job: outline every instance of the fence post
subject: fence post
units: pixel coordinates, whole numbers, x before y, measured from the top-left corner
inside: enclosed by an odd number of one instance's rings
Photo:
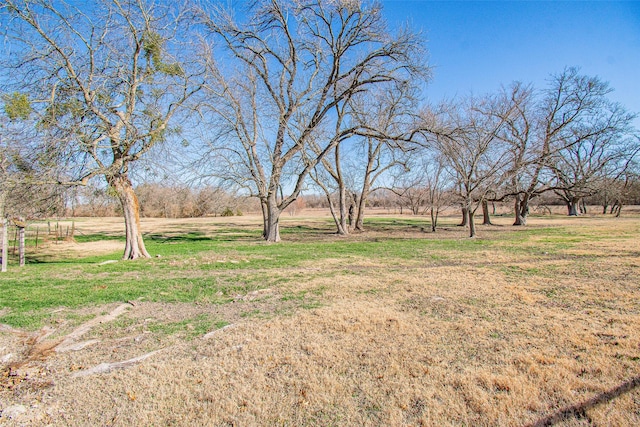
[[[25,265],[25,224],[21,222],[22,223],[18,225],[19,241],[19,266],[22,267]]]
[[[2,252],[1,271],[6,273],[7,269],[8,247],[8,241],[7,220],[3,216],[2,221]]]

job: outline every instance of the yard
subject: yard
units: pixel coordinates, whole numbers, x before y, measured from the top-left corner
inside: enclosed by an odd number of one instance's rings
[[[171,220],[143,219],[143,230],[151,259],[128,262],[119,260],[124,246],[123,227],[119,218],[75,219],[75,241],[46,242],[28,256],[26,267],[12,266],[0,279],[0,425],[238,425],[504,426],[547,425],[640,425],[640,216],[634,213],[621,218],[594,216],[568,218],[560,215],[531,217],[527,228],[511,227],[512,217],[494,217],[495,226],[479,226],[477,239],[467,238],[456,217],[445,217],[440,231],[432,234],[424,217],[376,216],[365,221],[367,232],[344,237],[335,236],[328,217],[284,217],[282,244],[268,244],[260,240],[261,225],[258,216]]]

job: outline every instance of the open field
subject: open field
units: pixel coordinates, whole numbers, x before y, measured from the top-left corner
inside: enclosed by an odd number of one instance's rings
[[[469,239],[453,217],[444,218],[441,231],[429,234],[425,218],[376,216],[364,223],[369,231],[344,238],[336,237],[328,217],[284,217],[282,244],[261,243],[259,217],[210,218],[177,220],[143,219],[143,229],[152,259],[132,262],[117,261],[124,246],[120,218],[76,219],[76,242],[50,243],[31,254],[23,270],[12,264],[0,280],[0,425],[227,425],[514,426],[537,425],[584,426],[640,426],[640,216],[627,214],[624,218],[547,216],[531,218],[527,228],[512,228],[510,217],[493,217],[496,226],[478,226],[479,238]]]

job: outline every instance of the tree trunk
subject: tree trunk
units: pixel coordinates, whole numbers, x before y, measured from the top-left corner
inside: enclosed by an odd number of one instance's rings
[[[489,207],[488,205],[488,201],[484,200],[482,201],[483,219],[483,225],[492,225],[490,217]]]
[[[588,208],[585,199],[581,199],[580,206],[581,213],[585,214],[585,216],[588,212]]]
[[[326,193],[327,200],[329,205],[330,212],[331,214],[337,229],[337,234],[340,235],[346,235],[348,234],[348,230],[344,228],[343,228],[341,219],[336,211],[335,206],[333,202],[329,193]]]
[[[464,207],[461,209],[462,217],[462,222],[459,224],[457,225],[462,227],[464,226],[467,226],[468,222],[468,215],[469,211],[468,208]]]
[[[339,186],[339,217],[338,234],[343,235],[348,235],[349,231],[347,223],[347,206],[346,187],[342,181]]]
[[[521,204],[520,195],[516,195],[514,205],[514,210],[515,220],[513,224],[515,226],[520,226],[525,225],[526,221],[526,219],[522,217],[521,212]]]
[[[364,227],[363,223],[364,215],[366,207],[366,203],[367,195],[363,192],[360,196],[357,201],[357,207],[355,225],[355,230],[364,231]]]
[[[268,221],[268,209],[266,200],[260,199],[262,215],[263,219],[263,230],[262,235],[263,239],[267,239]]]
[[[578,205],[579,199],[575,198],[573,198],[569,201],[567,201],[568,215],[569,216],[578,216]]]
[[[139,204],[137,197],[133,189],[131,182],[126,174],[122,174],[108,178],[108,183],[115,191],[120,201],[123,211],[125,222],[126,239],[125,250],[123,256],[123,260],[133,260],[139,258],[149,258],[150,256],[145,247],[140,227]]]
[[[617,205],[615,217],[618,218],[620,217],[623,205],[621,201],[617,203]]]
[[[355,228],[355,223],[354,225],[355,217],[355,206],[353,202],[349,205],[348,216],[348,222],[349,226]]]
[[[279,219],[281,212],[277,205],[277,202],[275,194],[271,194],[267,200],[267,228],[266,232],[265,241],[273,243],[280,242],[279,223]]]
[[[475,212],[471,209],[467,209],[468,215],[469,233],[469,237],[472,238],[476,236],[476,230],[474,218],[474,214]]]
[[[432,232],[436,232],[438,217],[438,210],[436,209],[432,206],[430,210],[431,222],[431,228]]]

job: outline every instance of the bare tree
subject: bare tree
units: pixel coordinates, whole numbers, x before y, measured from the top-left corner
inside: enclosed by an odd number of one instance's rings
[[[210,111],[217,117],[213,125],[218,131],[213,139],[217,144],[216,162],[225,169],[220,174],[244,187],[261,201],[264,221],[264,238],[271,242],[280,241],[279,218],[283,210],[297,199],[309,174],[338,144],[354,135],[368,136],[370,130],[362,127],[350,120],[338,120],[334,112],[343,108],[356,95],[370,90],[379,85],[408,79],[424,70],[419,62],[422,45],[420,38],[406,30],[393,35],[386,30],[380,7],[351,0],[321,1],[265,1],[254,2],[245,15],[246,19],[240,24],[230,12],[219,9],[207,12],[205,21],[215,41],[226,47],[226,56],[218,56],[220,63],[211,63]],[[318,152],[308,149],[310,141],[316,141]],[[329,128],[330,138],[322,139]]]
[[[427,199],[427,203],[431,219],[431,228],[432,232],[436,232],[440,211],[451,203],[451,192],[450,184],[446,178],[445,163],[444,159],[439,156],[430,156],[424,164],[425,183],[428,190]]]
[[[172,125],[186,103],[202,87],[201,72],[196,69],[187,46],[192,18],[188,9],[168,3],[156,3],[145,0],[104,0],[83,4],[46,0],[31,1],[7,0],[3,2],[1,21],[6,26],[10,44],[5,63],[6,79],[12,82],[16,90],[29,95],[35,112],[40,115],[40,127],[48,133],[49,142],[57,150],[66,154],[67,166],[65,185],[85,185],[94,177],[103,177],[116,194],[122,206],[126,227],[126,243],[123,259],[131,259],[149,256],[144,244],[140,228],[138,201],[129,176],[131,165],[140,160],[157,144],[170,138],[178,129]]]
[[[556,190],[563,194],[563,188],[576,187],[572,184],[566,185],[562,181],[571,180],[570,164],[561,161],[565,153],[568,158],[578,156],[582,160],[575,160],[584,165],[584,157],[578,153],[585,150],[587,145],[613,141],[613,135],[622,136],[630,131],[630,121],[635,117],[606,98],[611,91],[609,85],[598,78],[581,75],[577,68],[566,68],[561,73],[551,76],[548,87],[538,94],[529,86],[516,83],[502,92],[498,102],[514,108],[501,111],[509,111],[510,118],[504,117],[505,124],[498,136],[509,144],[511,163],[510,178],[501,198],[513,196],[515,200],[515,225],[525,225],[531,200],[548,191]],[[570,200],[579,194],[566,194]],[[580,196],[590,193],[581,191]],[[574,199],[576,204],[580,197]]]
[[[434,233],[437,229],[440,212],[451,203],[451,195],[453,183],[449,178],[451,174],[446,168],[446,161],[439,153],[432,149],[427,149],[420,147],[411,152],[411,159],[405,164],[406,168],[394,176],[394,183],[390,189],[397,197],[402,205],[408,206],[414,216],[429,213],[431,221],[430,229]]]
[[[331,154],[323,158],[321,165],[326,170],[326,174],[317,173],[311,176],[329,198],[330,207],[338,229],[338,234],[348,234],[349,230],[364,231],[364,217],[367,201],[370,194],[378,189],[376,182],[390,170],[397,167],[404,167],[408,157],[405,146],[415,124],[412,112],[415,110],[416,88],[406,82],[399,84],[394,82],[376,90],[354,96],[346,105],[346,112],[360,129],[366,129],[367,136],[357,136],[336,146]],[[336,190],[339,209],[333,208],[330,195]],[[321,176],[330,177],[333,185],[317,181]],[[349,155],[343,156],[344,151],[342,145],[350,145]],[[319,153],[320,147],[316,144],[311,144],[315,154]],[[336,114],[345,114],[339,110]],[[346,163],[344,170],[342,164]]]
[[[609,129],[595,134],[588,138],[582,139],[560,151],[551,158],[550,166],[556,179],[556,188],[555,193],[566,203],[568,210],[568,215],[573,216],[578,215],[578,206],[580,201],[599,192],[607,181],[615,182],[623,178],[631,163],[637,155],[640,149],[635,138],[629,138],[631,118],[628,114],[613,112],[621,121],[609,122]],[[586,213],[584,207],[582,213]]]
[[[417,88],[409,82],[402,82],[398,84],[394,83],[365,97],[357,96],[354,100],[354,114],[360,126],[374,128],[379,136],[368,136],[362,139],[362,150],[365,154],[364,168],[361,173],[360,179],[354,179],[355,183],[359,182],[359,188],[351,191],[355,209],[353,228],[360,231],[364,230],[363,220],[368,198],[372,191],[380,189],[374,185],[386,174],[391,170],[399,168],[405,170],[412,148],[409,143],[415,132],[416,120],[413,113],[417,106]],[[352,171],[358,170],[351,167]]]
[[[490,192],[494,192],[496,188],[500,186],[507,175],[508,165],[508,152],[502,140],[497,137],[507,119],[512,114],[513,108],[509,105],[504,106],[506,110],[496,114],[487,114],[494,105],[489,97],[483,98],[470,97],[457,104],[444,104],[435,112],[424,112],[423,134],[428,144],[432,145],[443,157],[456,182],[455,189],[467,218],[463,218],[468,224],[470,237],[474,237],[476,233],[474,214]]]
[[[600,181],[600,184],[595,199],[602,207],[602,214],[611,214],[619,217],[623,208],[632,198],[633,191],[640,181],[638,170],[637,162],[630,162],[628,168],[622,172],[620,176],[615,178],[608,177]]]

